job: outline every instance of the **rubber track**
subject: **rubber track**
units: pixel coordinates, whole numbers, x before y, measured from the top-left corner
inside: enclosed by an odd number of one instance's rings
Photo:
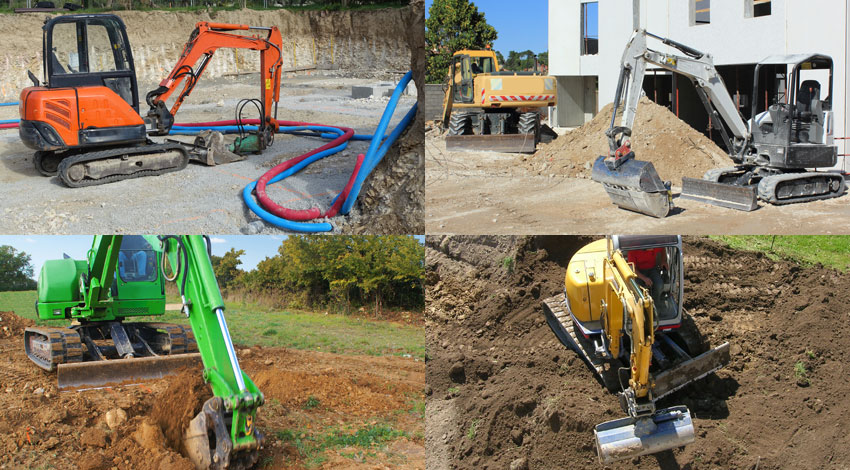
[[[564,345],[578,353],[581,357],[594,371],[608,389],[613,392],[621,391],[617,371],[619,367],[615,361],[603,359],[594,352],[587,350],[579,339],[575,330],[575,326],[570,315],[565,308],[565,294],[560,294],[543,300],[543,307],[550,327],[554,331],[556,326],[552,325],[551,320],[557,321],[560,325],[560,329],[570,337],[566,338],[572,344],[562,341]],[[556,337],[562,338],[556,331]]]
[[[155,176],[184,169],[188,165],[189,156],[184,147],[174,143],[146,145],[134,147],[128,147],[91,152],[65,158],[59,165],[58,173],[63,182],[70,187],[83,187],[104,184],[147,176]],[[161,153],[175,150],[181,152],[183,156],[182,164],[177,167],[155,170],[143,170],[127,175],[114,175],[92,180],[87,178],[77,182],[71,181],[67,174],[69,168],[75,164],[98,160],[103,160],[128,154],[146,154]]]
[[[63,363],[67,363],[82,362],[83,357],[82,346],[79,335],[76,331],[69,328],[30,327],[25,330],[42,336],[36,340],[50,345],[50,357],[41,356],[28,350],[28,357],[45,370],[51,371],[55,370],[56,366]]]
[[[827,199],[838,197],[844,194],[846,188],[846,184],[842,175],[835,173],[825,173],[806,172],[802,173],[793,173],[769,176],[764,178],[759,182],[758,189],[758,197],[761,199],[774,205],[783,205]],[[776,199],[776,188],[780,183],[797,179],[813,178],[814,177],[832,177],[840,179],[839,191],[830,192],[825,194],[797,197],[789,199]]]

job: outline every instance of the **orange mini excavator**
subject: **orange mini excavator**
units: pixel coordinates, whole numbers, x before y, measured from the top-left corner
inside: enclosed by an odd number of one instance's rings
[[[150,109],[143,118],[139,111],[139,94],[133,58],[125,27],[121,19],[113,14],[84,14],[58,16],[47,20],[43,28],[43,54],[45,81],[42,85],[30,71],[28,75],[35,85],[22,90],[20,100],[20,135],[24,144],[36,151],[34,162],[40,173],[51,176],[58,174],[64,183],[71,187],[89,186],[149,175],[156,175],[184,169],[190,159],[209,164],[222,163],[211,156],[211,148],[172,141],[157,144],[147,137],[168,135],[174,122],[174,115],[191,92],[218,48],[240,48],[260,51],[261,69],[261,100],[243,100],[237,108],[237,120],[246,102],[254,102],[262,116],[261,123],[251,141],[251,151],[261,151],[269,145],[278,126],[275,118],[280,89],[282,39],[278,28],[198,22],[175,66],[158,88],[145,95]],[[235,31],[266,30],[265,37],[235,33]],[[166,103],[182,82],[184,85],[169,108]]]

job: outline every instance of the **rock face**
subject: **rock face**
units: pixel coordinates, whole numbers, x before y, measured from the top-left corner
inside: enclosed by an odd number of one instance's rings
[[[291,68],[315,65],[351,71],[399,71],[408,69],[410,52],[406,37],[412,7],[368,11],[329,11],[247,10],[205,12],[125,11],[116,12],[125,23],[135,62],[139,82],[157,82],[166,76],[174,65],[197,22],[204,21],[279,27],[283,42],[283,68]],[[19,89],[31,85],[27,70],[42,79],[42,25],[47,14],[42,13],[0,15],[0,31],[17,31],[0,42],[0,101],[16,100]],[[259,70],[259,61],[255,54],[221,48],[215,55],[204,73],[205,79],[230,73],[255,72]]]

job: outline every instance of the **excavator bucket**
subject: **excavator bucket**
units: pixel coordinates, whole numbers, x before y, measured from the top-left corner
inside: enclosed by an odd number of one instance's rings
[[[651,416],[636,418],[631,417],[610,421],[597,425],[594,432],[597,445],[597,451],[600,461],[605,465],[616,461],[659,452],[687,445],[695,441],[694,428],[688,408],[684,406],[677,406],[658,411]]]
[[[80,390],[121,385],[130,385],[152,380],[157,380],[169,375],[175,374],[183,369],[200,369],[202,365],[200,353],[185,354],[127,359],[121,359],[59,364],[57,368],[58,384],[59,390]]]
[[[756,186],[739,186],[702,179],[683,177],[682,182],[682,189],[680,197],[718,206],[744,211],[752,211],[758,208]]]
[[[667,217],[673,206],[671,189],[660,178],[651,162],[641,161],[630,158],[614,169],[609,168],[605,161],[605,156],[599,156],[594,163],[592,170],[592,180],[602,183],[612,202],[619,207],[659,218]]]
[[[450,135],[446,136],[446,151],[488,151],[510,153],[533,153],[536,147],[535,134],[490,134],[488,135]]]

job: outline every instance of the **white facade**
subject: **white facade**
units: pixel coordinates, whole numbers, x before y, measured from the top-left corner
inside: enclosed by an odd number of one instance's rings
[[[822,53],[832,56],[834,63],[833,83],[834,93],[833,102],[835,137],[850,137],[850,119],[845,118],[850,105],[850,56],[850,36],[847,32],[850,21],[850,0],[772,0],[770,16],[750,17],[753,0],[715,0],[711,2],[710,24],[693,24],[694,0],[598,0],[598,55],[581,55],[581,5],[589,0],[549,0],[549,74],[558,77],[558,108],[553,115],[556,126],[577,126],[588,120],[599,108],[612,101],[620,72],[619,63],[625,45],[632,33],[634,20],[638,19],[640,27],[652,33],[675,40],[712,55],[716,65],[754,64],[768,56],[798,53]],[[650,38],[649,47],[663,52],[681,53]],[[850,154],[850,141],[837,139],[839,154]],[[850,171],[850,159],[839,156],[839,168]],[[588,86],[598,78],[598,99],[587,94],[596,92]],[[635,19],[633,13],[637,3],[640,11]]]

